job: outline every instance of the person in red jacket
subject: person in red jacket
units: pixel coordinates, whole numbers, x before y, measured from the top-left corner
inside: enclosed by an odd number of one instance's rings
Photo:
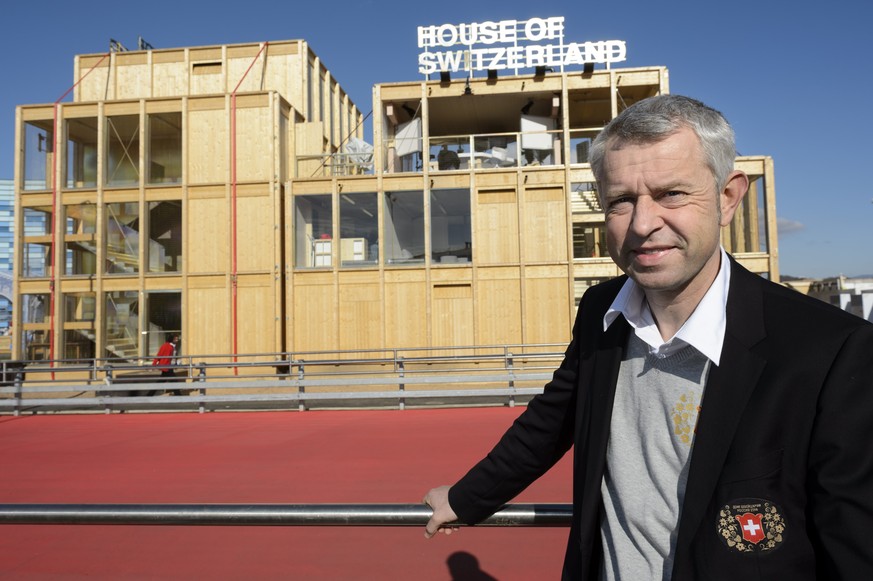
[[[179,340],[179,335],[173,334],[168,336],[167,341],[160,347],[152,364],[159,367],[161,372],[162,381],[172,381],[175,376],[175,370],[171,367],[175,362],[175,358],[177,354],[177,347]],[[171,392],[177,395],[182,395],[182,391],[177,389]]]

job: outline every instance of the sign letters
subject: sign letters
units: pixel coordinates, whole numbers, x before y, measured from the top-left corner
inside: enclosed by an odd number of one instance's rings
[[[606,64],[624,61],[626,57],[626,45],[624,41],[614,40],[576,43],[564,41],[564,17],[534,18],[526,21],[508,20],[418,27],[418,46],[425,50],[418,55],[419,72],[426,75],[442,71],[456,72],[460,70],[473,71],[533,68],[542,66],[561,71],[566,66],[594,63]]]

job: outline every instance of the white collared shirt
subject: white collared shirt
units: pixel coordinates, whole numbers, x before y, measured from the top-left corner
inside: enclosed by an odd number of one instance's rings
[[[720,268],[716,278],[691,315],[673,337],[665,342],[658,329],[645,297],[643,289],[629,278],[623,286],[604,316],[603,323],[604,332],[621,313],[633,328],[636,335],[650,347],[650,353],[658,357],[666,357],[688,345],[692,346],[718,366],[724,339],[726,324],[726,306],[730,281],[730,262],[724,249],[720,248]]]

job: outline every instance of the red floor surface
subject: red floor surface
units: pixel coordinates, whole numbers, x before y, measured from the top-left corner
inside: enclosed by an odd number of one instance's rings
[[[452,482],[487,451],[523,408],[479,408],[388,411],[346,411],[76,415],[0,417],[0,503],[415,503],[434,485]],[[31,580],[70,579],[261,579],[498,580],[559,579],[567,532],[566,528],[465,528],[453,535],[424,540],[422,529],[406,527],[257,527],[41,525],[0,525],[0,578]],[[571,462],[569,456],[518,498],[517,502],[570,502]]]

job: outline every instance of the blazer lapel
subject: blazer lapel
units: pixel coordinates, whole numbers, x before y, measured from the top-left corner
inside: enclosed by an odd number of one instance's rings
[[[586,537],[599,535],[600,510],[601,504],[600,489],[604,468],[617,378],[631,326],[620,316],[601,337],[592,361],[590,371],[583,370],[580,387],[589,396],[579,401],[584,419],[579,425],[581,433],[577,434],[576,442],[586,442],[579,449],[584,450],[583,457],[578,460],[585,476],[580,483],[582,488],[577,490],[577,497],[581,503],[580,512],[581,532],[583,539],[582,546],[599,546],[599,539]]]
[[[676,562],[686,558],[690,543],[700,525],[717,483],[741,416],[767,361],[752,351],[751,347],[760,342],[766,335],[763,323],[763,299],[759,284],[748,277],[757,277],[733,262],[731,274],[732,278],[727,305],[727,326],[720,364],[712,367],[706,385],[697,427],[684,502],[680,519],[676,553]]]

